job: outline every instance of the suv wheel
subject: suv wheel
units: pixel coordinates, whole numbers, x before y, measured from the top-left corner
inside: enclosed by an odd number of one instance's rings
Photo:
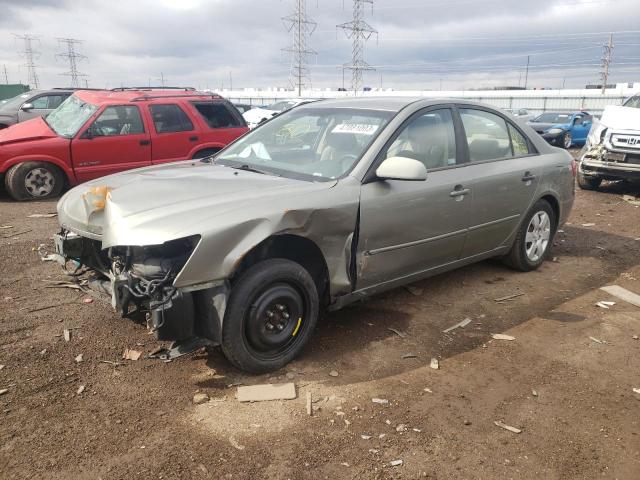
[[[544,200],[539,200],[529,211],[520,226],[513,245],[509,253],[505,258],[505,263],[515,269],[522,271],[529,271],[537,269],[543,262],[552,244],[557,221],[554,211],[548,202]]]
[[[253,373],[264,373],[279,369],[295,358],[301,351],[309,340],[317,322],[319,307],[318,295],[314,281],[308,271],[296,262],[284,259],[270,259],[256,264],[244,272],[233,286],[224,318],[222,333],[222,349],[228,360],[238,368]]]
[[[577,178],[577,183],[580,188],[586,190],[593,190],[597,189],[600,185],[602,181],[601,177],[590,176],[586,176],[578,171]]]
[[[58,196],[62,191],[64,184],[64,175],[60,169],[54,165],[44,162],[25,162],[13,166],[7,173],[5,179],[5,185],[8,192],[15,200],[39,200],[46,199]]]

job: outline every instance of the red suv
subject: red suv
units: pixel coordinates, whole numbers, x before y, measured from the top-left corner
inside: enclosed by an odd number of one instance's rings
[[[42,199],[59,195],[65,184],[73,185],[116,172],[166,162],[204,157],[216,152],[246,132],[248,128],[242,116],[230,102],[216,95],[200,93],[193,90],[115,89],[77,91],[45,118],[37,118],[0,130],[0,175],[4,174],[6,190],[15,200]]]

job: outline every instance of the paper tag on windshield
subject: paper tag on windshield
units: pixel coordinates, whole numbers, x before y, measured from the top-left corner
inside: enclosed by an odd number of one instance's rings
[[[372,135],[378,130],[378,125],[367,124],[353,123],[344,123],[334,127],[331,133],[348,133],[353,134]]]

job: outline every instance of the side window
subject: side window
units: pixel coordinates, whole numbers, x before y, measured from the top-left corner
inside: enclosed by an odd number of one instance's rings
[[[573,125],[581,125],[583,122],[583,120],[581,116],[576,116],[573,123],[575,124]]]
[[[497,115],[480,110],[472,109],[459,109],[464,127],[469,150],[470,161],[480,161],[507,158],[512,157],[510,136],[504,119]]]
[[[48,97],[48,108],[51,109],[55,109],[69,96],[67,95],[51,95],[49,96]]]
[[[220,103],[207,102],[197,103],[194,102],[193,105],[211,128],[230,128],[239,126],[239,122],[224,104]]]
[[[94,122],[91,128],[91,134],[94,136],[114,136],[139,134],[144,133],[144,127],[138,107],[126,105],[127,106],[111,106],[106,108]]]
[[[192,122],[183,110],[177,104],[167,104],[163,105],[149,105],[155,128],[157,133],[166,133],[186,131],[190,131],[194,129]]]
[[[411,158],[421,161],[428,169],[432,169],[455,165],[457,161],[456,153],[455,130],[451,110],[447,109],[442,109],[429,112],[414,119],[404,127],[400,134],[387,150],[386,158],[397,156]]]
[[[508,123],[509,132],[513,148],[514,156],[524,156],[530,153],[527,140],[515,127]]]
[[[35,99],[27,103],[31,103],[33,105],[33,109],[47,109],[48,107],[48,97],[46,96],[42,96]]]

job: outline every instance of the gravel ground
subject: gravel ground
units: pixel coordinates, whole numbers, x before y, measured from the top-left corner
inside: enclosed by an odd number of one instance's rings
[[[623,185],[609,184],[597,192],[578,191],[573,215],[557,236],[552,256],[538,271],[524,274],[509,270],[496,261],[488,261],[414,284],[412,290],[399,289],[326,316],[302,357],[274,376],[249,376],[230,367],[218,350],[199,353],[167,363],[145,357],[158,346],[142,324],[117,317],[108,306],[78,291],[48,287],[65,278],[55,263],[40,261],[36,251],[57,230],[56,218],[28,218],[29,214],[55,212],[55,202],[16,203],[0,196],[0,228],[0,253],[0,388],[9,390],[0,396],[0,478],[96,479],[149,478],[327,479],[342,478],[398,478],[637,479],[640,471],[639,397],[631,388],[640,388],[640,329],[640,310],[597,289],[614,282],[640,294],[640,209],[620,199],[623,193],[639,193]],[[236,384],[282,383],[295,382],[299,398],[290,401],[241,404],[235,399]],[[139,361],[120,360],[125,347],[144,352]],[[442,330],[468,317],[473,323],[445,335]],[[212,400],[198,406],[191,401],[195,393],[205,392]],[[306,392],[312,392],[314,416],[306,415]],[[617,301],[608,311],[594,306],[600,299]],[[495,420],[521,429],[519,435],[494,425]],[[514,335],[514,341],[492,340],[493,332]],[[524,294],[502,303],[494,299],[517,293]],[[429,368],[432,357],[439,358],[440,370]],[[65,327],[73,332],[69,343],[62,336]],[[372,403],[374,397],[388,400],[388,404]],[[404,339],[389,329],[407,333]]]

